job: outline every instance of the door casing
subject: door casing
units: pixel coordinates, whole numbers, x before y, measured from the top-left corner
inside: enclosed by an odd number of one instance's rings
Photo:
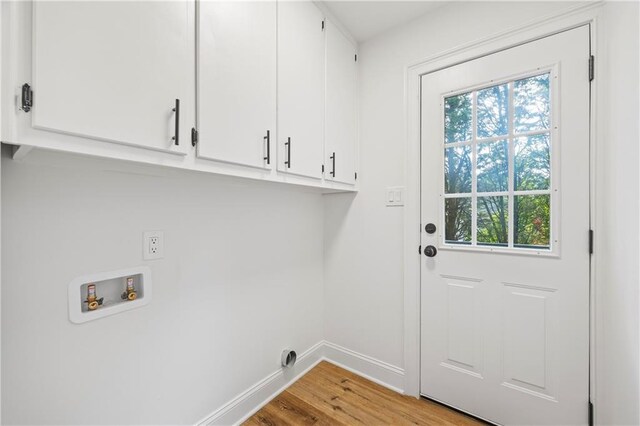
[[[406,126],[407,131],[405,163],[406,177],[406,188],[404,218],[404,245],[405,249],[404,268],[404,394],[416,397],[420,396],[420,256],[418,252],[421,225],[420,206],[421,199],[420,178],[421,173],[420,156],[421,133],[420,98],[420,80],[423,75],[517,46],[564,31],[585,25],[590,25],[591,55],[598,56],[596,38],[598,33],[597,25],[603,3],[599,2],[569,7],[562,12],[547,16],[525,25],[438,54],[408,66],[405,75]],[[589,156],[590,168],[590,205],[591,229],[597,232],[595,215],[598,199],[595,190],[595,182],[598,171],[596,167],[595,153],[600,143],[596,137],[595,124],[595,98],[597,78],[591,82],[590,99],[590,152]],[[591,256],[589,276],[590,286],[590,342],[589,346],[590,358],[590,400],[594,401],[595,382],[594,365],[596,343],[594,329],[595,316],[594,311],[596,253]]]

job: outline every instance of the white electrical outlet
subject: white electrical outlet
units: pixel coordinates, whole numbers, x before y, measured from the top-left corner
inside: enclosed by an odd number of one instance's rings
[[[164,255],[164,235],[163,231],[147,231],[143,233],[143,259],[148,260],[161,259]]]

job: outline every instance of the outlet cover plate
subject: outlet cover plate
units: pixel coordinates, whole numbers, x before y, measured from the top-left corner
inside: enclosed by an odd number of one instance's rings
[[[149,260],[162,259],[164,256],[164,231],[145,231],[143,234],[143,260]]]

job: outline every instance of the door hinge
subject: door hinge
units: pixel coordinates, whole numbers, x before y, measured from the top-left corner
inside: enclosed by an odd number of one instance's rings
[[[21,106],[21,110],[25,112],[29,112],[33,106],[33,92],[29,84],[25,83],[22,87]]]
[[[591,55],[589,59],[589,63],[588,67],[589,73],[589,80],[590,82],[594,80],[595,76],[595,59],[594,55]]]
[[[358,173],[356,172],[354,173],[355,177],[355,180],[359,179],[358,178]]]
[[[198,138],[199,134],[197,130],[194,128],[192,128],[191,131],[191,142],[193,147],[195,147],[196,146],[198,142]]]
[[[324,163],[321,167],[322,173],[324,173],[325,169]]]
[[[595,421],[594,416],[594,407],[592,402],[590,401],[589,400],[588,407],[588,422],[589,426],[594,426]]]
[[[354,56],[354,60],[357,62],[358,55],[356,53]]]
[[[324,32],[325,26],[325,20],[322,20],[321,27],[321,28]]]
[[[589,254],[593,254],[594,252],[594,232],[593,230],[589,230]]]

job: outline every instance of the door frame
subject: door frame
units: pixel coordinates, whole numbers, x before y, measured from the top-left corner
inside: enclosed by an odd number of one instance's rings
[[[604,1],[580,4],[527,23],[434,55],[405,67],[405,117],[406,133],[405,170],[406,188],[404,218],[404,380],[404,394],[420,398],[420,319],[421,256],[415,254],[420,244],[421,226],[420,204],[421,200],[421,113],[420,79],[423,75],[498,52],[584,25],[589,25],[591,54],[598,57],[597,25]],[[596,152],[601,149],[602,137],[597,138],[596,123],[598,116],[596,98],[598,79],[591,81],[590,95],[589,152],[590,174],[589,180],[590,228],[595,231],[597,198],[596,189],[596,176],[602,176],[601,168],[596,161]],[[595,324],[595,296],[596,292],[595,269],[598,260],[596,251],[591,256],[589,276],[590,288],[589,399],[595,402],[595,349],[596,345]],[[595,75],[600,75],[597,60]],[[585,58],[585,73],[587,68],[587,58]]]

